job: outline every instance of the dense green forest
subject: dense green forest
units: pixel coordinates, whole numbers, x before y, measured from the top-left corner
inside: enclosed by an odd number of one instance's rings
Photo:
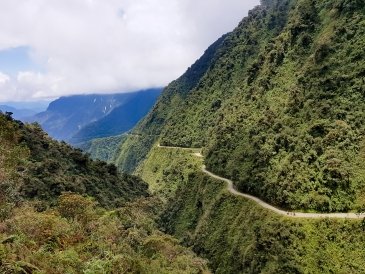
[[[365,273],[365,220],[299,219],[278,215],[250,200],[234,196],[227,189],[225,183],[211,178],[201,171],[202,164],[215,173],[233,180],[240,191],[252,194],[276,206],[290,210],[328,212],[365,211],[365,58],[365,6],[362,0],[262,0],[261,5],[250,11],[235,30],[219,39],[182,76],[167,87],[152,110],[131,132],[122,137],[96,140],[87,146],[92,155],[114,163],[118,166],[98,160],[92,160],[79,150],[50,139],[37,124],[25,125],[12,119],[8,114],[0,116],[0,273],[209,273],[208,267],[216,273]],[[189,150],[158,147],[162,145],[193,148]],[[191,154],[201,150],[205,158],[199,158]],[[127,175],[119,171],[125,171],[136,175]]]
[[[160,228],[178,237],[200,255],[208,259],[212,270],[217,273],[365,273],[364,234],[364,221],[319,219],[293,219],[276,215],[245,199],[232,196],[223,183],[209,178],[200,171],[201,162],[188,153],[160,148],[156,144],[201,149],[208,169],[215,173],[232,180],[240,191],[252,194],[275,206],[291,210],[314,212],[365,212],[365,103],[365,7],[362,0],[262,0],[260,6],[250,11],[235,30],[219,39],[182,76],[167,87],[152,110],[119,145],[115,161],[119,169],[140,175],[150,186],[151,191],[162,199],[165,208],[159,219]]]
[[[178,240],[159,231],[156,222],[162,204],[160,199],[152,196],[148,193],[146,184],[136,176],[119,173],[114,165],[92,160],[86,155],[64,143],[60,143],[49,138],[37,124],[25,125],[19,121],[14,121],[9,113],[0,114],[0,273],[8,274],[35,273],[149,273],[209,273],[206,261],[196,256],[191,250],[180,245]]]
[[[365,273],[365,232],[365,224],[364,220],[308,219],[298,219],[281,216],[261,207],[253,201],[234,196],[228,192],[225,183],[211,178],[201,171],[202,159],[193,155],[194,150],[189,151],[177,149],[159,148],[155,146],[150,152],[147,158],[137,171],[144,180],[150,184],[152,192],[166,200],[164,210],[160,215],[159,222],[161,229],[180,238],[188,246],[192,246],[194,251],[209,260],[211,268],[215,273],[344,273]]]
[[[116,163],[123,170],[132,171],[145,157],[157,137],[151,139],[151,135],[161,136],[161,144],[191,147],[203,147],[208,168],[214,172],[233,179],[240,190],[256,195],[272,204],[291,209],[302,209],[327,212],[334,211],[365,210],[364,188],[365,184],[364,143],[365,105],[363,101],[365,85],[365,9],[362,1],[350,0],[324,1],[302,0],[263,1],[262,5],[251,11],[235,30],[219,40],[179,79],[168,86],[152,112],[133,131],[147,136],[136,142],[133,136],[121,143],[122,153]],[[145,151],[137,155],[135,151]]]
[[[103,161],[110,162],[114,161],[115,157],[120,153],[119,149],[119,145],[127,136],[124,134],[122,135],[100,138],[93,139],[78,146],[81,149],[85,152],[87,152],[94,159],[98,159]]]
[[[134,176],[123,174],[119,174],[115,166],[101,161],[96,161],[92,160],[79,149],[75,149],[63,142],[57,142],[48,137],[38,124],[25,125],[17,121],[12,121],[10,116],[0,115],[0,127],[4,136],[16,149],[15,151],[22,149],[27,157],[23,157],[21,153],[15,157],[6,157],[6,161],[14,161],[19,158],[19,164],[15,167],[20,178],[16,187],[21,198],[30,199],[36,198],[47,202],[51,202],[55,199],[63,192],[71,192],[90,195],[95,198],[103,206],[117,206],[129,200],[142,196],[148,196],[146,183]],[[5,131],[4,128],[9,127],[7,124],[11,124],[9,131]]]

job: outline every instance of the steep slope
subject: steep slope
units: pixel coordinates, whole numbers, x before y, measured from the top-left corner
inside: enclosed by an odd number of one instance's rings
[[[195,156],[197,150],[192,149],[170,148],[156,146],[149,153],[147,159],[139,167],[137,172],[143,180],[149,183],[151,191],[166,201],[165,211],[161,213],[160,225],[169,233],[178,236],[186,245],[190,246],[200,255],[209,259],[211,269],[216,273],[365,273],[365,248],[364,220],[360,217],[359,220],[317,218],[295,218],[276,214],[251,200],[236,196],[228,192],[226,183],[212,178],[201,170],[203,158]]]
[[[203,147],[208,169],[234,180],[239,190],[256,195],[272,204],[285,208],[324,211],[345,211],[353,209],[363,210],[365,205],[364,192],[365,180],[363,155],[364,113],[365,105],[362,99],[365,86],[364,37],[365,11],[361,1],[353,0],[323,1],[295,0],[289,1],[265,1],[250,13],[233,32],[217,42],[212,51],[208,51],[185,75],[168,87],[154,109],[134,131],[142,135],[137,142],[132,135],[122,145],[122,153],[117,162],[121,168],[130,171],[140,162],[150,149],[142,148],[146,152],[137,159],[135,154],[141,144],[150,146],[161,136],[161,144],[177,146]],[[184,79],[190,79],[191,75],[196,75],[190,86],[184,84]]]
[[[0,113],[0,273],[76,273],[197,273],[209,274],[206,261],[198,257],[190,250],[180,245],[178,240],[159,231],[156,224],[157,213],[161,205],[160,200],[147,194],[146,184],[136,177],[129,175],[118,175],[115,166],[93,161],[79,151],[72,148],[64,143],[59,143],[51,139],[36,125],[26,125]]]
[[[120,144],[120,152],[115,161],[120,169],[140,175],[150,186],[152,191],[165,200],[165,210],[161,215],[160,224],[167,232],[179,237],[186,245],[192,246],[197,253],[209,259],[212,270],[216,273],[365,273],[364,234],[364,221],[321,219],[317,220],[288,218],[274,213],[243,197],[237,197],[228,192],[225,183],[211,178],[199,170],[197,160],[188,150],[162,149],[159,145],[202,148],[207,169],[223,177],[232,179],[240,191],[256,196],[270,204],[289,211],[326,212],[363,212],[365,208],[365,166],[364,155],[365,106],[363,98],[365,89],[365,7],[362,0],[326,0],[322,1],[304,0],[266,0],[249,14],[234,31],[218,41],[181,77],[166,88],[153,110]]]
[[[112,137],[97,138],[79,145],[79,148],[90,155],[93,159],[97,159],[108,162],[112,162],[114,161],[116,156],[120,153],[119,148],[120,143],[129,135],[126,134],[122,134],[124,135],[110,136]]]
[[[32,121],[36,121],[41,124],[44,129],[53,137],[59,140],[66,140],[73,135],[84,126],[105,116],[113,109],[127,99],[128,95],[123,95],[119,96],[115,95],[80,95],[76,96],[62,97],[50,103],[50,104],[47,110],[32,117]]]
[[[13,190],[17,192],[18,199],[38,199],[52,203],[63,192],[73,192],[93,196],[102,206],[114,206],[141,196],[147,196],[147,185],[137,177],[118,173],[114,165],[105,163],[100,161],[93,161],[79,150],[75,149],[64,143],[60,143],[51,139],[36,125],[25,125],[20,122],[12,120],[10,116],[0,114],[1,144],[2,158],[5,163],[3,167],[12,166],[14,175],[19,177]],[[14,149],[14,153],[6,154]],[[22,151],[18,156],[16,151]]]
[[[125,139],[123,139],[120,145],[120,154],[116,156],[115,162],[123,171],[132,172],[145,158],[154,143],[158,139],[164,125],[168,118],[174,115],[174,111],[185,99],[190,91],[197,86],[202,76],[206,73],[209,68],[220,55],[220,48],[226,36],[223,36],[206,50],[203,56],[187,70],[185,74],[175,81],[172,82],[168,87],[164,89],[159,99],[154,107],[144,119],[134,128],[132,133]]]

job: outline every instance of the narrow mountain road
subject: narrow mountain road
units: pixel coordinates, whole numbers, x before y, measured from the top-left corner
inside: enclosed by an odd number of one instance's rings
[[[159,144],[156,146],[159,148],[172,149],[187,150],[191,151],[202,150],[199,148],[188,148],[182,147],[166,146],[162,146]],[[199,153],[200,157],[203,157],[201,153]]]
[[[202,166],[202,171],[206,174],[212,178],[223,181],[227,183],[227,189],[231,194],[249,199],[255,202],[261,206],[278,214],[286,216],[292,218],[311,218],[315,219],[324,218],[353,219],[361,219],[365,218],[365,213],[310,213],[287,211],[283,210],[273,206],[254,196],[237,191],[234,186],[233,181],[215,174],[207,170],[205,165]],[[192,151],[197,149],[194,148],[173,147],[167,146],[162,146],[158,143],[159,148],[188,150]],[[199,152],[197,152],[192,155],[203,159],[203,155]]]

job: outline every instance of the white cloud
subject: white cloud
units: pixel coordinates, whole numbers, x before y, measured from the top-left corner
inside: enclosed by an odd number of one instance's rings
[[[9,82],[10,81],[10,77],[8,75],[1,72],[0,73],[0,86],[2,86]]]
[[[11,79],[10,76],[4,73],[0,72],[0,102],[3,101],[5,101],[8,97],[9,92],[10,94],[13,93],[14,88],[13,87],[11,83]],[[7,91],[6,93],[2,91]]]
[[[20,46],[28,46],[32,49],[31,58],[45,68],[43,72],[31,71],[18,73],[18,76],[7,80],[0,74],[0,100],[19,100],[39,98],[49,98],[67,94],[95,92],[127,91],[156,86],[163,86],[183,73],[203,52],[208,46],[223,34],[233,29],[249,10],[258,4],[259,0],[199,0],[61,0],[0,0],[0,50]],[[1,81],[12,82],[4,86]]]

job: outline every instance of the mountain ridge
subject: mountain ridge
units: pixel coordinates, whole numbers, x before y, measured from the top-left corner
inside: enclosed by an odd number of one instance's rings
[[[273,206],[289,211],[308,211],[316,214],[346,212],[364,212],[365,206],[364,140],[365,108],[363,97],[365,89],[364,75],[365,69],[365,7],[360,0],[315,0],[267,0],[251,11],[235,30],[222,38],[193,65],[189,71],[166,87],[152,111],[120,142],[114,162],[122,170],[139,175],[150,185],[151,191],[165,200],[165,210],[160,215],[161,226],[169,233],[176,236],[200,255],[209,259],[213,272],[221,273],[365,273],[363,245],[363,218],[356,220],[291,218],[275,214],[250,200],[232,195],[224,184],[200,170],[201,165],[196,158],[185,150],[162,150],[159,146],[203,148],[207,169],[219,177],[233,181],[237,191],[250,194]]]
[[[74,144],[86,142],[96,138],[110,137],[121,134],[130,130],[138,123],[138,121],[148,113],[154,104],[160,94],[161,90],[159,89],[153,89],[139,93],[140,96],[137,95],[131,98],[126,102],[114,108],[105,116],[97,120],[86,125],[70,138],[70,142]]]
[[[135,133],[160,135],[162,145],[196,147],[204,147],[209,169],[224,177],[233,179],[240,190],[259,196],[276,205],[291,209],[300,208],[322,211],[342,211],[352,209],[361,210],[364,201],[360,190],[365,186],[361,166],[361,137],[364,106],[360,103],[364,84],[359,80],[363,74],[363,38],[364,8],[356,1],[317,2],[308,0],[295,1],[266,1],[250,13],[233,32],[224,37],[211,60],[215,60],[202,73],[199,69],[207,53],[192,66],[201,76],[195,85],[187,92],[183,85],[186,74],[166,88],[153,111],[134,129]],[[158,138],[144,137],[142,149],[132,140],[122,141],[122,155],[115,161],[123,170],[132,171],[142,161],[149,149]],[[338,161],[337,167],[330,163]],[[352,145],[345,144],[347,138]],[[145,151],[142,155],[136,151]],[[352,168],[347,164],[352,161]],[[351,49],[352,55],[346,53]]]
[[[120,134],[134,126],[137,121],[145,115],[155,102],[160,92],[160,89],[150,89],[128,93],[121,93],[102,95],[98,94],[66,96],[58,99],[50,103],[47,110],[37,114],[33,117],[25,120],[28,122],[39,122],[46,131],[53,137],[59,140],[72,141],[75,136],[75,142],[81,143],[89,140],[95,137],[101,137],[102,131],[106,131],[102,123],[97,121],[104,119],[109,119],[109,133],[105,136],[110,136]],[[122,109],[125,105],[125,112],[123,117],[114,116],[107,118],[112,113],[118,109]],[[139,98],[144,102],[143,109],[130,103]],[[132,115],[131,121],[127,118]]]
[[[119,173],[114,165],[92,160],[87,155],[63,142],[53,140],[36,124],[27,124],[14,120],[9,113],[0,114],[0,273],[101,273],[124,273],[127,268],[129,273],[195,273],[210,274],[206,260],[198,257],[191,250],[180,245],[178,240],[160,231],[156,223],[157,213],[161,205],[159,198],[151,196],[144,181],[135,176]]]

